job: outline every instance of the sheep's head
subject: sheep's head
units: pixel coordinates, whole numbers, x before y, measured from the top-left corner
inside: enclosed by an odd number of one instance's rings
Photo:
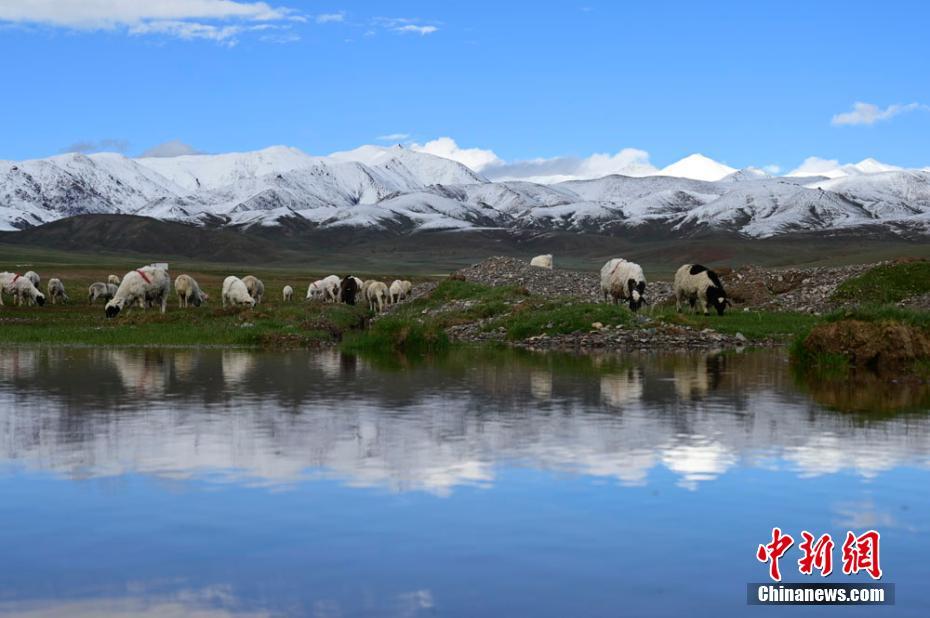
[[[35,301],[39,306],[43,306],[45,303],[45,297],[41,292],[37,292],[35,297]]]
[[[113,318],[117,316],[120,312],[123,306],[123,302],[118,300],[112,300],[107,303],[105,307],[105,311],[107,318]]]
[[[732,306],[731,302],[727,299],[724,291],[717,287],[710,287],[707,291],[707,299],[709,304],[712,305],[720,316],[724,315],[725,310],[727,306]]]
[[[628,280],[628,299],[630,310],[636,312],[646,301],[644,294],[646,285],[644,281],[637,281],[632,278]]]

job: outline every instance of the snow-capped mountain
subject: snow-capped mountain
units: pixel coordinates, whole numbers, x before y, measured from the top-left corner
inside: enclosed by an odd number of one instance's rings
[[[692,154],[660,170],[659,175],[707,181],[719,181],[739,170],[713,160],[701,154]]]
[[[458,162],[401,147],[365,146],[325,157],[311,156],[297,149],[278,146],[255,152],[134,159],[111,153],[87,155],[71,154],[20,162],[0,161],[0,229],[22,229],[76,214],[97,213],[134,214],[187,223],[238,226],[273,226],[295,221],[322,228],[353,227],[391,230],[415,230],[496,228],[631,233],[643,225],[683,235],[706,229],[720,229],[757,237],[800,231],[834,231],[880,226],[897,233],[927,233],[930,228],[930,170],[904,170],[869,159],[856,164],[826,169],[826,174],[774,177],[756,168],[735,169],[700,155],[691,155],[653,175],[637,177],[614,175],[596,179],[542,184],[518,180],[492,182]]]

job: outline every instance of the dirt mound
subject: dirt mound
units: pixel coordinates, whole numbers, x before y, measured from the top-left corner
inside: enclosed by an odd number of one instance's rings
[[[530,293],[554,298],[565,297],[573,297],[588,301],[602,301],[599,272],[572,271],[557,268],[549,269],[530,266],[527,260],[499,256],[489,258],[481,262],[457,271],[454,275],[468,281],[493,286],[514,286],[526,288]],[[646,297],[653,305],[671,298],[671,284],[666,282],[649,282],[647,286]]]
[[[724,277],[723,281],[728,293],[736,303],[760,309],[779,310],[788,310],[812,313],[819,313],[831,311],[839,306],[831,297],[839,285],[848,279],[859,276],[879,264],[867,264],[836,267],[821,267],[782,269],[770,269],[753,266],[744,266],[734,271],[731,275]]]
[[[916,327],[896,321],[868,322],[857,320],[844,320],[816,326],[802,343],[808,352],[816,354],[824,353],[841,355],[847,358],[853,366],[864,367],[878,371],[893,370],[910,370],[916,360],[930,359],[930,333]]]

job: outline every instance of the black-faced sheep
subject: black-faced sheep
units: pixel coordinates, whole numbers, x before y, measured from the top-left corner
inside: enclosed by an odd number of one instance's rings
[[[354,305],[356,304],[360,287],[359,279],[353,276],[346,276],[340,283],[339,295],[341,302],[350,305]]]
[[[174,283],[175,291],[178,297],[179,307],[187,307],[191,304],[198,307],[209,299],[209,295],[202,291],[197,281],[185,273],[177,277]]]
[[[531,266],[539,267],[549,269],[553,269],[553,258],[552,254],[547,254],[534,257],[530,262]]]
[[[264,294],[264,285],[261,280],[251,275],[248,275],[240,279],[245,285],[251,298],[258,304],[260,303]]]
[[[108,318],[115,318],[123,308],[132,306],[136,304],[143,308],[160,306],[161,313],[165,313],[171,285],[168,273],[165,269],[152,266],[147,266],[130,271],[124,275],[118,288],[112,299],[105,305],[105,311]]]
[[[644,296],[646,285],[646,280],[642,268],[637,264],[621,258],[615,258],[608,261],[602,268],[600,272],[601,290],[605,300],[616,304],[622,301],[627,301],[631,310],[636,312],[646,301]]]
[[[228,276],[224,281],[222,289],[222,304],[225,309],[229,305],[233,306],[248,305],[250,308],[255,306],[255,300],[251,297],[245,284],[242,280],[234,276]]]
[[[63,284],[59,278],[52,278],[48,280],[47,289],[47,294],[51,304],[57,304],[59,301],[63,303],[67,302],[69,299],[67,295]]]
[[[713,306],[719,315],[723,315],[726,307],[731,305],[720,280],[716,273],[699,264],[685,264],[676,271],[674,282],[674,288],[677,310],[681,312],[683,301],[687,301],[692,308],[696,306],[699,312],[707,316],[709,306]]]
[[[285,285],[282,291],[282,296],[283,302],[287,303],[292,301],[293,297],[294,291],[293,287],[289,285]]]

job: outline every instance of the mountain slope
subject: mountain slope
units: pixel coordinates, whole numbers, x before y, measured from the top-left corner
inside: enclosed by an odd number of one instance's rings
[[[495,229],[687,236],[711,230],[761,237],[806,231],[855,233],[860,228],[871,234],[878,228],[902,235],[923,234],[930,230],[930,171],[902,170],[869,159],[837,169],[818,167],[826,176],[773,177],[756,168],[734,169],[700,155],[692,155],[663,169],[659,175],[640,177],[617,175],[543,185],[525,181],[491,182],[458,162],[400,147],[364,147],[319,158],[285,146],[248,153],[133,159],[110,153],[88,155],[72,154],[22,162],[0,161],[0,230],[25,229],[80,214],[131,214],[200,225],[236,227],[354,229],[390,231]]]

